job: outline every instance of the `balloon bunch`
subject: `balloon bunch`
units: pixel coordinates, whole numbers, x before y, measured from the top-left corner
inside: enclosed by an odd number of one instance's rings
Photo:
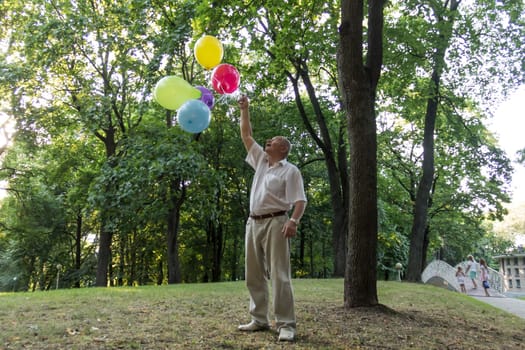
[[[214,106],[215,100],[212,91],[202,86],[198,86],[194,87],[185,80],[176,76],[166,76],[158,81],[154,89],[153,94],[154,99],[163,107],[170,110],[177,110],[177,117],[180,127],[185,131],[192,133],[199,133],[208,127],[211,119],[211,110]],[[213,68],[210,79],[213,90],[221,95],[234,93],[238,89],[240,81],[240,76],[238,71],[233,65],[225,63],[221,63],[223,56],[223,47],[221,42],[215,37],[208,35],[204,35],[196,41],[194,48],[194,55],[197,61],[204,69],[209,70]]]

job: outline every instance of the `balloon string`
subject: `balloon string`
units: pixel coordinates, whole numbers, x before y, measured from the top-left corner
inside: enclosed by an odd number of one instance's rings
[[[219,95],[221,96],[217,99],[217,103],[220,104],[226,104],[227,102],[227,98],[228,98],[227,96],[223,94],[224,95]]]
[[[242,94],[243,93],[239,90],[237,90],[229,94],[223,94],[217,99],[217,103],[222,104],[228,104],[236,102],[240,97]]]

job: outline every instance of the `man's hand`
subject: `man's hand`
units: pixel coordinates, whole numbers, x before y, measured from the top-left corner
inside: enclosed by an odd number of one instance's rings
[[[242,96],[238,99],[238,103],[240,111],[240,126],[241,138],[245,147],[246,151],[250,152],[249,151],[252,146],[255,142],[252,135],[252,129],[250,121],[249,104],[249,98],[245,95],[240,95]]]
[[[292,221],[288,220],[287,221],[284,225],[282,231],[284,237],[287,238],[291,238],[296,236],[297,232],[297,224]]]
[[[247,110],[249,107],[249,100],[247,96],[245,95],[241,95],[237,102],[238,102],[239,107],[241,111],[243,110]]]

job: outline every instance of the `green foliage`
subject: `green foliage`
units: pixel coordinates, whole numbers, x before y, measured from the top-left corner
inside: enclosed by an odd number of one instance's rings
[[[377,250],[378,270],[378,278],[387,280],[396,272],[395,265],[400,262],[405,267],[408,259],[409,238],[405,230],[407,229],[405,220],[409,220],[409,215],[401,211],[399,207],[379,201],[379,219],[381,224],[378,235],[378,246]],[[397,212],[388,212],[393,210]],[[400,198],[404,196],[400,195]]]
[[[338,40],[339,2],[329,1],[212,1],[124,1],[110,5],[103,2],[40,1],[24,2],[11,0],[0,2],[1,41],[7,44],[0,54],[1,110],[16,119],[17,135],[2,161],[1,177],[9,181],[9,197],[3,201],[0,224],[0,289],[50,288],[57,274],[56,263],[63,265],[60,287],[87,286],[94,282],[97,238],[103,225],[114,230],[110,281],[116,284],[153,284],[166,282],[166,217],[174,198],[182,200],[179,232],[179,257],[184,282],[243,279],[243,243],[252,171],[244,162],[245,152],[239,138],[235,96],[218,96],[210,127],[200,135],[185,134],[177,127],[174,112],[163,110],[151,99],[152,87],[160,77],[170,74],[180,75],[194,85],[209,85],[209,73],[197,65],[192,54],[192,43],[203,34],[217,35],[226,47],[224,61],[236,65],[242,76],[240,91],[250,96],[253,127],[257,141],[285,133],[294,145],[290,159],[303,173],[309,203],[297,238],[292,241],[293,273],[299,277],[329,277],[333,272],[333,244],[334,214],[333,202],[343,202],[348,147],[344,117],[341,112],[335,61]],[[454,36],[447,51],[436,132],[436,174],[429,219],[429,258],[438,254],[450,262],[462,260],[467,253],[491,254],[491,247],[504,249],[506,243],[488,235],[482,223],[486,218],[499,219],[504,215],[512,166],[484,125],[491,112],[486,106],[523,80],[523,2],[513,1],[480,1],[455,13]],[[435,2],[393,1],[386,8],[384,67],[377,96],[380,219],[378,267],[387,272],[397,261],[405,264],[417,181],[421,173],[421,142],[426,100],[434,87],[428,82],[432,55],[442,43],[433,10],[445,17],[450,15]],[[332,176],[342,182],[340,199],[330,185]],[[331,156],[336,164],[331,173],[326,168]],[[76,247],[81,247],[78,262]]]
[[[429,258],[437,255],[453,262],[464,260],[465,249],[474,245],[486,233],[480,226],[487,216],[491,219],[501,219],[506,212],[502,204],[509,201],[509,185],[512,169],[509,159],[497,145],[484,123],[491,114],[490,102],[503,97],[498,93],[503,86],[515,86],[522,81],[523,71],[516,71],[517,64],[522,65],[523,47],[515,45],[516,39],[523,36],[523,28],[508,21],[520,6],[513,0],[506,6],[494,6],[494,2],[477,2],[473,5],[456,2],[392,2],[386,16],[385,37],[388,43],[384,58],[385,68],[381,81],[380,110],[380,148],[379,161],[383,168],[380,172],[380,192],[384,202],[394,204],[399,230],[408,236],[412,222],[413,209],[421,172],[423,124],[428,99],[433,96],[436,87],[430,78],[434,68],[441,76],[438,94],[438,106],[435,130],[435,171],[431,196],[428,204]],[[493,55],[500,50],[507,52],[506,64],[499,65],[500,60]],[[494,86],[494,77],[508,77],[503,85]],[[487,59],[495,63],[488,69],[479,69]],[[500,38],[505,32],[505,38],[495,43],[493,38]],[[440,54],[444,55],[444,63],[437,60]],[[499,24],[489,25],[496,17]]]

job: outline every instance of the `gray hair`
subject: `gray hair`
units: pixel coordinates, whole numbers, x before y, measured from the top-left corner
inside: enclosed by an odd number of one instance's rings
[[[282,144],[286,146],[286,156],[291,152],[292,146],[291,142],[285,137],[283,136],[277,136],[274,138],[278,138]]]

